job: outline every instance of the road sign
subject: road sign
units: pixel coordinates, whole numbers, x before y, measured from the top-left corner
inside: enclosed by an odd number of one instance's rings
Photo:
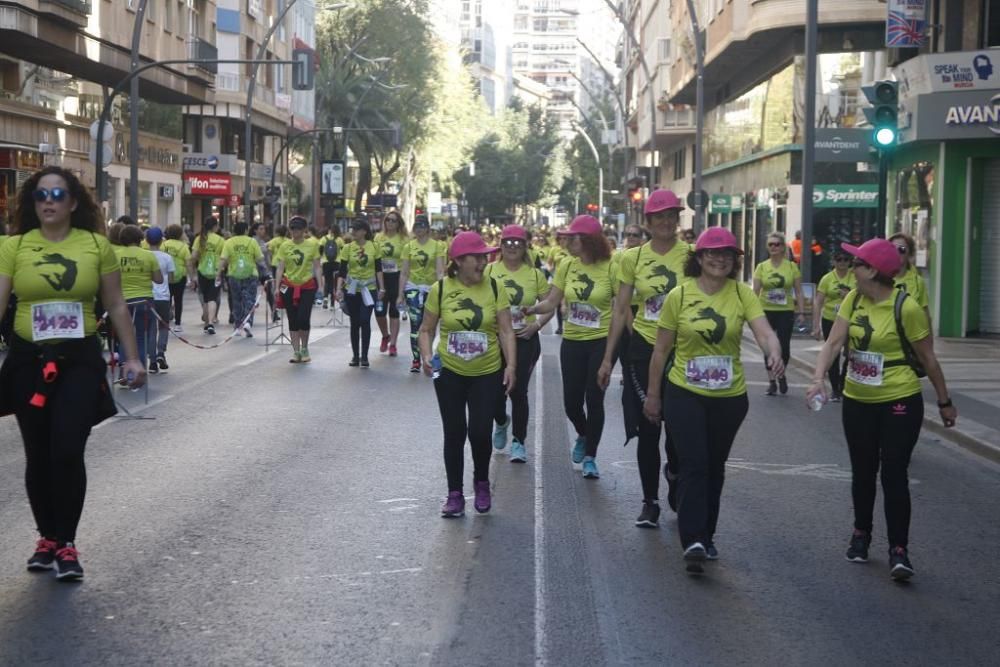
[[[106,121],[102,139],[104,143],[111,143],[114,138],[114,129],[113,125],[110,121]],[[90,126],[89,130],[90,136],[92,141],[96,141],[99,127],[101,121],[94,121]]]
[[[700,209],[704,210],[708,206],[709,198],[708,194],[705,190],[701,190],[700,193],[693,191],[689,192],[686,200],[688,207],[693,210]]]
[[[102,144],[102,165],[105,166],[111,164],[113,157],[113,153],[112,146],[106,143]],[[91,163],[96,165],[97,161],[96,152],[97,142],[91,144],[88,153],[88,158]]]

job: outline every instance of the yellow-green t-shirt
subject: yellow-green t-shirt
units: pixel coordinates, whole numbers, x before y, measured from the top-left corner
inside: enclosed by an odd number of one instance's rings
[[[280,236],[276,236],[266,243],[271,259],[271,266],[276,267],[278,263],[278,257],[281,246],[290,241],[289,238]]]
[[[417,239],[412,239],[404,245],[401,258],[403,262],[409,262],[409,268],[408,281],[416,285],[431,285],[437,278],[437,258],[446,256],[446,250],[443,243],[428,238],[422,245]]]
[[[553,284],[562,291],[568,308],[567,316],[564,321],[564,340],[595,340],[608,336],[613,295],[613,272],[610,260],[588,265],[583,264],[579,258],[568,255],[560,263]]]
[[[185,281],[187,262],[191,255],[191,251],[185,242],[177,239],[167,239],[161,244],[161,249],[169,255],[174,260],[175,268],[175,283]]]
[[[380,247],[372,241],[366,241],[363,245],[353,242],[345,246],[344,252],[346,257],[348,278],[365,283],[374,280],[376,272],[376,260],[381,260]]]
[[[845,297],[837,317],[849,322],[848,349],[848,372],[845,379],[844,395],[864,403],[878,403],[898,400],[919,393],[922,385],[910,365],[897,363],[887,367],[888,362],[899,362],[905,359],[896,327],[894,310],[897,290],[888,298],[878,303],[854,290]],[[921,306],[911,297],[904,300],[901,315],[905,335],[911,343],[919,341],[930,335],[929,322]]]
[[[675,359],[666,377],[672,384],[698,394],[711,397],[731,397],[746,393],[745,378],[741,357],[741,342],[744,323],[764,317],[762,306],[750,287],[734,280],[728,280],[723,288],[714,294],[706,295],[695,280],[689,280],[669,293],[662,308],[658,326],[676,332]]]
[[[381,233],[377,233],[373,241],[379,246],[380,258],[382,262],[382,269],[384,273],[397,273],[400,271],[404,247],[408,242],[407,238],[397,233],[391,236]]]
[[[794,293],[794,280],[801,278],[801,273],[797,264],[784,258],[776,269],[769,259],[758,264],[754,271],[753,278],[761,282],[762,287],[759,297],[760,303],[765,311],[795,311]]]
[[[455,278],[447,277],[434,283],[428,295],[425,309],[439,316],[440,336],[437,350],[444,368],[463,376],[480,376],[495,372],[501,368],[501,352],[497,331],[497,312],[510,307],[506,290],[497,287],[495,295],[491,279],[485,278],[478,284],[470,287]]]
[[[834,320],[847,293],[856,288],[856,278],[852,270],[848,270],[846,276],[841,279],[834,270],[824,275],[817,286],[817,292],[824,295],[822,318],[830,321]]]
[[[619,262],[620,283],[633,286],[633,302],[638,308],[633,324],[634,329],[650,344],[655,344],[658,323],[666,295],[680,283],[687,280],[682,273],[691,249],[688,243],[677,242],[667,253],[661,255],[655,252],[649,241],[639,246],[626,250]]]
[[[239,279],[246,279],[258,276],[257,263],[263,260],[263,254],[256,239],[243,235],[232,237],[225,241],[222,252],[221,257],[227,260],[227,275],[232,278]]]
[[[313,261],[320,258],[320,247],[315,238],[304,238],[299,244],[292,240],[280,246],[278,260],[284,263],[283,272],[283,278],[294,285],[301,285],[306,283],[314,276]]]
[[[546,296],[551,288],[543,273],[532,265],[524,263],[515,271],[511,272],[503,261],[488,264],[485,275],[494,279],[500,288],[506,290],[511,310],[513,328],[517,332],[536,320],[536,315],[526,315],[522,314],[522,308],[533,305]]]
[[[118,246],[113,249],[120,265],[122,292],[125,300],[140,298],[152,299],[152,273],[160,269],[158,261],[153,253],[138,246]]]
[[[225,241],[221,236],[213,232],[211,232],[206,235],[204,247],[202,247],[200,237],[196,238],[193,248],[194,254],[198,255],[198,272],[203,276],[215,279],[218,269],[218,261],[221,256],[222,249]]]
[[[909,265],[905,273],[896,276],[894,280],[896,287],[903,289],[911,296],[921,308],[927,308],[929,303],[926,283],[916,268],[911,265]]]
[[[0,274],[12,278],[12,288],[18,297],[14,328],[16,334],[24,340],[34,341],[33,322],[37,305],[49,303],[81,304],[85,336],[96,334],[95,300],[100,291],[100,276],[119,272],[119,263],[111,245],[104,236],[73,228],[64,240],[53,242],[45,239],[36,228],[23,235],[6,238],[0,249]],[[59,337],[36,342],[59,342]]]

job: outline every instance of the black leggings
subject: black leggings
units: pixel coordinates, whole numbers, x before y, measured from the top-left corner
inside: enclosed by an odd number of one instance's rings
[[[289,331],[293,332],[298,331],[309,331],[311,328],[311,314],[313,307],[317,289],[300,289],[299,300],[297,304],[293,303],[293,288],[289,287],[282,296],[287,318]]]
[[[677,475],[677,457],[675,445],[668,429],[664,429],[659,423],[654,425],[640,413],[637,417],[639,426],[638,441],[636,453],[644,500],[657,500],[658,496],[661,465],[659,445],[661,429],[667,431],[664,446],[667,459],[667,468],[672,475]],[[625,375],[626,391],[631,390],[632,374],[635,376],[635,380],[644,392],[648,386],[648,370],[653,348],[641,335],[636,333],[631,336],[629,348],[624,358],[629,363],[623,363],[623,371]],[[641,408],[642,403],[638,400],[637,405]]]
[[[332,298],[336,285],[336,277],[339,272],[339,263],[336,261],[330,261],[322,265],[324,280],[324,299],[328,299],[332,302]]]
[[[597,372],[602,362],[607,339],[601,338],[596,340],[580,341],[563,339],[560,350],[560,357],[565,413],[573,425],[577,435],[585,438],[586,446],[586,456],[596,457],[605,422],[604,399],[604,392],[597,383]]]
[[[535,366],[541,354],[540,338],[537,333],[528,339],[517,338],[516,381],[510,396],[511,405],[512,437],[522,443],[526,442],[529,413],[528,386]],[[499,393],[494,420],[499,424],[507,419],[507,398],[503,391]]]
[[[396,304],[398,300],[400,292],[400,275],[397,271],[390,273],[383,273],[383,278],[385,289],[385,296],[381,303],[381,307],[374,310],[377,317],[385,317],[388,312],[389,319],[400,319],[400,314]]]
[[[842,395],[844,384],[843,368],[840,363],[840,351],[838,350],[828,371],[828,377],[830,381],[833,395],[838,396]],[[828,339],[834,323],[832,320],[828,320],[824,318],[821,322],[824,340]]]
[[[712,542],[716,530],[725,475],[725,466],[735,437],[748,411],[749,403],[745,393],[734,397],[705,397],[666,381],[663,399],[663,413],[667,427],[676,445],[678,469],[678,529],[682,547],[686,548],[695,542]]]
[[[180,326],[181,320],[186,282],[182,279],[181,281],[169,284],[169,289],[173,310],[173,314],[174,324]]]
[[[464,376],[443,368],[434,384],[443,426],[444,438],[444,458],[449,492],[463,491],[464,465],[464,448],[467,437],[471,446],[474,468],[473,481],[487,481],[492,450],[491,441],[492,416],[498,393],[502,393],[502,371],[480,376]]]
[[[781,347],[782,359],[786,367],[790,359],[790,343],[796,314],[792,311],[765,311],[765,315],[770,325],[777,335]]]
[[[856,529],[868,532],[872,530],[877,477],[881,466],[881,480],[884,498],[884,508],[890,547],[907,547],[911,508],[908,480],[908,466],[922,426],[924,407],[922,395],[918,393],[904,399],[880,403],[864,403],[845,397],[842,412],[842,421],[852,466],[852,494]]]
[[[367,360],[371,337],[371,317],[374,306],[366,306],[360,292],[353,294],[345,294],[345,300],[350,321],[350,337],[353,357],[357,359],[363,358]],[[358,290],[365,289],[361,286]]]

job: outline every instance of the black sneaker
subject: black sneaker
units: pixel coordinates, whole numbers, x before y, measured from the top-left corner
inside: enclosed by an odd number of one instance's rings
[[[643,501],[641,513],[635,521],[636,527],[650,528],[654,528],[658,527],[658,519],[661,511],[659,505],[655,502]]]
[[[158,366],[160,371],[164,372],[168,371],[169,367],[165,358],[165,356],[159,356],[156,360]]]
[[[349,363],[350,368],[351,367],[357,367],[361,364],[360,363],[359,359],[357,357],[353,357]]]
[[[206,334],[211,335],[215,335],[216,331],[214,325],[210,324],[205,326],[204,330]]]
[[[788,384],[786,376],[781,376],[778,380],[779,390],[782,395],[788,394]]]
[[[719,553],[717,549],[714,544],[711,540],[706,543],[705,547],[706,553],[706,559],[710,561],[715,561],[719,559]]]
[[[78,580],[83,578],[84,574],[83,569],[79,561],[79,554],[73,543],[68,542],[62,547],[56,550],[55,560],[56,578],[60,580]]]
[[[33,555],[27,562],[27,569],[30,571],[45,571],[53,569],[56,556],[57,541],[42,538],[37,541],[35,551]]]
[[[148,374],[159,374],[159,368],[157,362],[154,360],[150,360],[148,367]]]
[[[690,573],[699,574],[704,572],[704,563],[707,558],[707,553],[703,544],[699,542],[695,542],[685,549],[683,557],[686,564],[686,570]]]
[[[868,562],[868,554],[871,541],[871,534],[855,530],[851,538],[849,547],[846,553],[846,559],[852,562],[863,563]]]
[[[906,548],[902,547],[895,547],[890,549],[889,554],[890,576],[897,581],[905,581],[911,578],[915,572],[908,558],[908,554]]]
[[[766,396],[775,396],[777,393],[777,385],[775,381],[770,381],[769,384],[768,389],[766,392]]]
[[[370,366],[369,360],[366,358],[362,358],[360,362],[360,366],[363,368],[369,368]]]

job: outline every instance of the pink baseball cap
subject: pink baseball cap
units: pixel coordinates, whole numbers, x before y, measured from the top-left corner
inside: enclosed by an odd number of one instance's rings
[[[578,215],[571,223],[568,227],[560,229],[556,234],[563,235],[572,235],[576,234],[589,235],[601,235],[603,231],[601,224],[597,219],[589,215]]]
[[[458,233],[453,240],[449,252],[449,257],[454,260],[467,255],[486,255],[498,252],[497,248],[487,246],[479,234],[472,231]]]
[[[501,240],[510,239],[515,239],[527,241],[527,235],[525,230],[521,225],[513,224],[509,224],[504,227],[501,234]]]
[[[683,209],[684,205],[676,194],[670,190],[660,189],[651,193],[645,204],[644,210],[644,214],[648,215],[666,210],[677,209]]]
[[[721,249],[726,248],[735,250],[740,255],[745,254],[739,247],[736,237],[729,231],[721,227],[709,227],[699,236],[694,247],[696,252],[711,249]]]
[[[856,246],[846,243],[841,244],[842,249],[848,253],[860,259],[874,268],[880,273],[890,277],[895,277],[902,268],[902,258],[893,243],[885,239],[876,238],[867,241],[860,246]]]

